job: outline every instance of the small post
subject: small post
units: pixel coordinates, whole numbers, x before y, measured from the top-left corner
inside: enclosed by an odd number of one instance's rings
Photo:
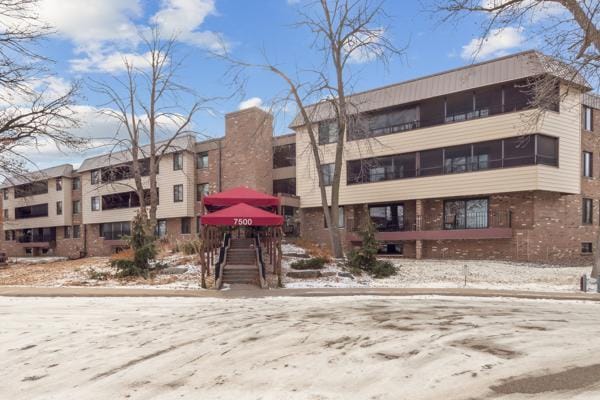
[[[587,275],[585,274],[583,274],[580,281],[580,287],[581,291],[586,292],[587,292]]]
[[[597,277],[596,279],[597,293],[600,293],[600,277]]]

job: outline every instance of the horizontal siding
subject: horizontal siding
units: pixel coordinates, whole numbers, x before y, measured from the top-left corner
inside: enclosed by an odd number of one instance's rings
[[[172,165],[172,155],[167,155],[161,160],[157,180],[160,196],[160,203],[157,208],[157,218],[194,217],[195,173],[195,159],[193,154],[185,151],[183,170],[174,171]],[[82,175],[82,216],[84,224],[94,224],[107,222],[132,221],[139,208],[132,208],[109,210],[91,211],[91,197],[100,196],[107,194],[131,191],[135,189],[134,179],[101,185],[91,185],[91,172],[87,172]],[[173,185],[184,184],[184,201],[175,203],[173,199]],[[143,180],[145,189],[149,187],[149,180],[146,176]]]
[[[559,156],[560,168],[544,166],[532,166],[431,177],[424,177],[366,184],[346,185],[346,161],[342,167],[340,194],[340,204],[352,204],[368,202],[383,202],[403,199],[434,198],[529,190],[545,190],[568,193],[579,193],[580,189],[580,126],[579,96],[574,90],[562,101],[560,113],[548,112],[543,120],[532,122],[535,111],[512,113],[469,121],[415,130],[366,140],[346,142],[344,159],[348,160],[402,153],[510,137],[537,132],[559,137]],[[315,207],[321,205],[314,160],[306,131],[302,128],[297,131],[297,190],[303,207]],[[323,163],[334,162],[335,143],[319,147]]]
[[[54,178],[49,179],[48,186],[48,193],[20,198],[14,198],[14,188],[9,188],[9,199],[3,201],[3,208],[9,210],[9,221],[3,221],[3,229],[5,230],[63,226],[72,224],[72,186],[70,178],[62,177],[62,191],[56,191],[56,182]],[[31,205],[43,204],[48,202],[48,217],[32,218],[15,220],[15,208]],[[62,201],[63,205],[63,211],[62,215],[56,215],[56,202]]]

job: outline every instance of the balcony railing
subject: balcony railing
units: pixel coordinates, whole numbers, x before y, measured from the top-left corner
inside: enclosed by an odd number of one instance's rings
[[[21,236],[16,240],[20,243],[28,243],[53,242],[57,239],[55,234],[44,234],[40,235],[36,234],[34,235],[27,235]]]
[[[424,231],[458,230],[467,229],[512,228],[512,212],[509,210],[501,210],[499,211],[477,212],[462,214],[448,214],[444,216],[440,215],[435,216],[431,215],[417,216],[411,219],[407,218],[397,223],[379,224],[375,223],[377,232],[401,232]],[[362,228],[362,224],[355,220],[350,227],[350,231],[355,232],[359,232]]]

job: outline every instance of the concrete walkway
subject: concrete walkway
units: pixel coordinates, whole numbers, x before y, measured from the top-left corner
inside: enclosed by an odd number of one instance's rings
[[[0,296],[21,297],[192,297],[215,298],[250,298],[273,297],[316,297],[339,296],[407,296],[424,295],[447,296],[488,297],[505,297],[525,299],[544,299],[590,301],[600,302],[600,294],[592,293],[577,293],[543,292],[457,288],[326,288],[304,289],[275,289],[265,290],[248,288],[247,284],[239,288],[233,286],[228,290],[177,290],[155,289],[117,288],[83,287],[12,287],[8,286],[0,287]]]

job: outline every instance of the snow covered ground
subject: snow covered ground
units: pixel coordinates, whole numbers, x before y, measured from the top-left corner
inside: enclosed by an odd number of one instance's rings
[[[426,297],[407,298],[381,297],[334,297],[230,299],[196,298],[0,298],[0,398],[44,400],[55,399],[278,399],[335,399],[422,400],[429,399],[566,400],[595,400],[600,398],[600,340],[600,303],[502,299]]]

